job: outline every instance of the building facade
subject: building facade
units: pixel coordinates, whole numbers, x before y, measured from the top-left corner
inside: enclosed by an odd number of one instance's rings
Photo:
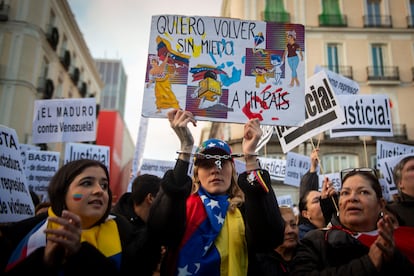
[[[47,99],[81,98],[92,97],[96,99],[97,109],[97,139],[93,143],[100,145],[107,145],[111,147],[110,165],[115,169],[110,171],[112,180],[111,187],[114,191],[114,202],[127,188],[134,149],[134,144],[123,120],[118,113],[124,114],[127,77],[120,61],[101,61],[107,63],[116,64],[106,67],[113,69],[104,71],[106,75],[101,76],[96,63],[90,52],[67,1],[39,0],[35,1],[27,0],[0,0],[0,124],[15,129],[21,144],[32,144],[32,128],[34,105],[34,100]],[[44,150],[60,152],[62,161],[65,143],[49,143],[38,145]],[[104,88],[106,84],[109,91],[113,91],[117,95],[103,96]],[[104,113],[100,116],[99,110],[112,110]],[[105,100],[105,105],[100,107],[101,100]],[[107,79],[109,71],[111,78]]]
[[[105,85],[103,90],[101,94],[100,107],[103,110],[117,110],[120,114],[122,118],[124,118],[125,112],[126,93],[127,81],[127,77],[121,60],[111,59],[95,59],[96,64],[101,78]]]
[[[86,97],[94,97],[99,105],[100,94],[104,85],[80,30],[66,0],[62,1],[43,0],[39,1],[17,0],[12,1],[2,0],[0,4],[0,123],[16,130],[20,143],[31,144],[34,101],[40,99],[79,98]],[[63,146],[60,142],[41,146],[54,151],[61,151]]]
[[[221,16],[241,19],[303,24],[305,28],[306,62],[306,77],[312,76],[316,66],[321,66],[354,80],[360,85],[360,94],[384,94],[390,97],[394,137],[356,137],[330,138],[327,132],[313,138],[314,144],[306,142],[295,148],[294,152],[309,156],[314,146],[318,143],[321,149],[320,154],[323,173],[338,172],[342,169],[350,167],[376,167],[376,140],[382,140],[414,146],[414,113],[412,107],[414,92],[414,1],[408,0],[261,0],[241,1],[237,0],[223,0]],[[240,148],[242,129],[240,125],[228,124],[217,124],[212,128],[215,133],[208,131],[202,135],[202,139],[210,135],[227,139],[237,153]],[[276,135],[274,135],[260,154],[272,158],[285,158]],[[294,202],[298,202],[298,189],[276,181],[273,184],[278,195],[291,194]]]

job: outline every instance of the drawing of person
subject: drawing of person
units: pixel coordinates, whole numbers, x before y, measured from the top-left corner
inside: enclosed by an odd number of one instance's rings
[[[259,88],[260,86],[260,84],[264,84],[266,83],[266,79],[267,75],[268,72],[266,68],[260,66],[256,66],[255,69],[252,70],[252,75],[256,76],[256,88]]]
[[[268,72],[272,72],[274,75],[274,80],[275,78],[274,84],[278,85],[281,84],[282,72],[283,74],[282,68],[281,68],[283,64],[282,59],[283,58],[279,55],[273,54],[271,56],[270,62],[273,66],[273,68]]]
[[[178,101],[172,89],[170,81],[170,74],[167,69],[169,54],[167,54],[164,60],[159,64],[159,56],[150,56],[150,62],[151,68],[149,71],[149,81],[147,84],[147,88],[149,88],[153,82],[155,84],[154,89],[155,94],[156,102],[157,113],[161,113],[161,109],[175,108],[174,109],[180,108]]]
[[[303,61],[303,56],[301,47],[296,42],[296,34],[295,30],[292,30],[287,32],[287,43],[282,59],[282,63],[286,62],[285,61],[285,57],[287,54],[287,59],[289,66],[291,70],[291,80],[289,86],[292,87],[296,84],[298,87],[300,84],[297,75],[297,71],[296,71],[299,64],[299,58],[297,54],[298,51],[301,58],[300,62],[301,61]]]

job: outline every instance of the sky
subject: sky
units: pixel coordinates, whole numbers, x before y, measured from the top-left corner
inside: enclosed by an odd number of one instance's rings
[[[69,4],[93,58],[121,59],[128,78],[125,117],[124,119],[135,145],[137,139],[141,115],[141,105],[143,93],[151,23],[151,16],[165,14],[211,16],[220,16],[222,0],[197,1],[191,0],[151,0],[147,1],[139,0],[67,0]],[[177,158],[176,151],[180,149],[179,141],[169,124],[167,119],[150,119],[148,127],[144,150],[144,159],[151,159],[173,161]],[[197,143],[200,131],[203,124],[199,122],[197,127],[189,126]]]

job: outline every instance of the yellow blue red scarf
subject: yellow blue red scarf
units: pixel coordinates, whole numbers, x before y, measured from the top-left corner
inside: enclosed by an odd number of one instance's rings
[[[177,255],[174,257],[175,261],[173,259],[174,274],[179,275],[246,275],[248,262],[247,259],[247,247],[245,239],[245,225],[241,214],[238,208],[234,211],[228,210],[229,205],[228,196],[214,196],[209,194],[200,187],[198,194],[194,194],[189,197],[187,201],[187,227]]]
[[[103,223],[88,229],[82,230],[81,238],[81,242],[87,242],[95,247],[104,255],[114,261],[119,270],[120,266],[122,248],[117,225],[113,217],[108,217],[108,219]],[[38,248],[46,246],[46,236],[43,231],[47,228],[57,228],[61,225],[50,222],[46,219],[35,226],[18,245],[10,257],[6,270],[7,271],[23,260]],[[48,210],[49,217],[56,216],[50,207]]]

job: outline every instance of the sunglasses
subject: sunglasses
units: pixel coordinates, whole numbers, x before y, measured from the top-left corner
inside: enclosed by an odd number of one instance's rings
[[[345,178],[349,175],[353,175],[357,173],[364,173],[371,174],[376,178],[378,178],[377,172],[376,170],[372,168],[367,167],[365,168],[350,168],[342,170],[340,173],[341,182],[343,182]]]

